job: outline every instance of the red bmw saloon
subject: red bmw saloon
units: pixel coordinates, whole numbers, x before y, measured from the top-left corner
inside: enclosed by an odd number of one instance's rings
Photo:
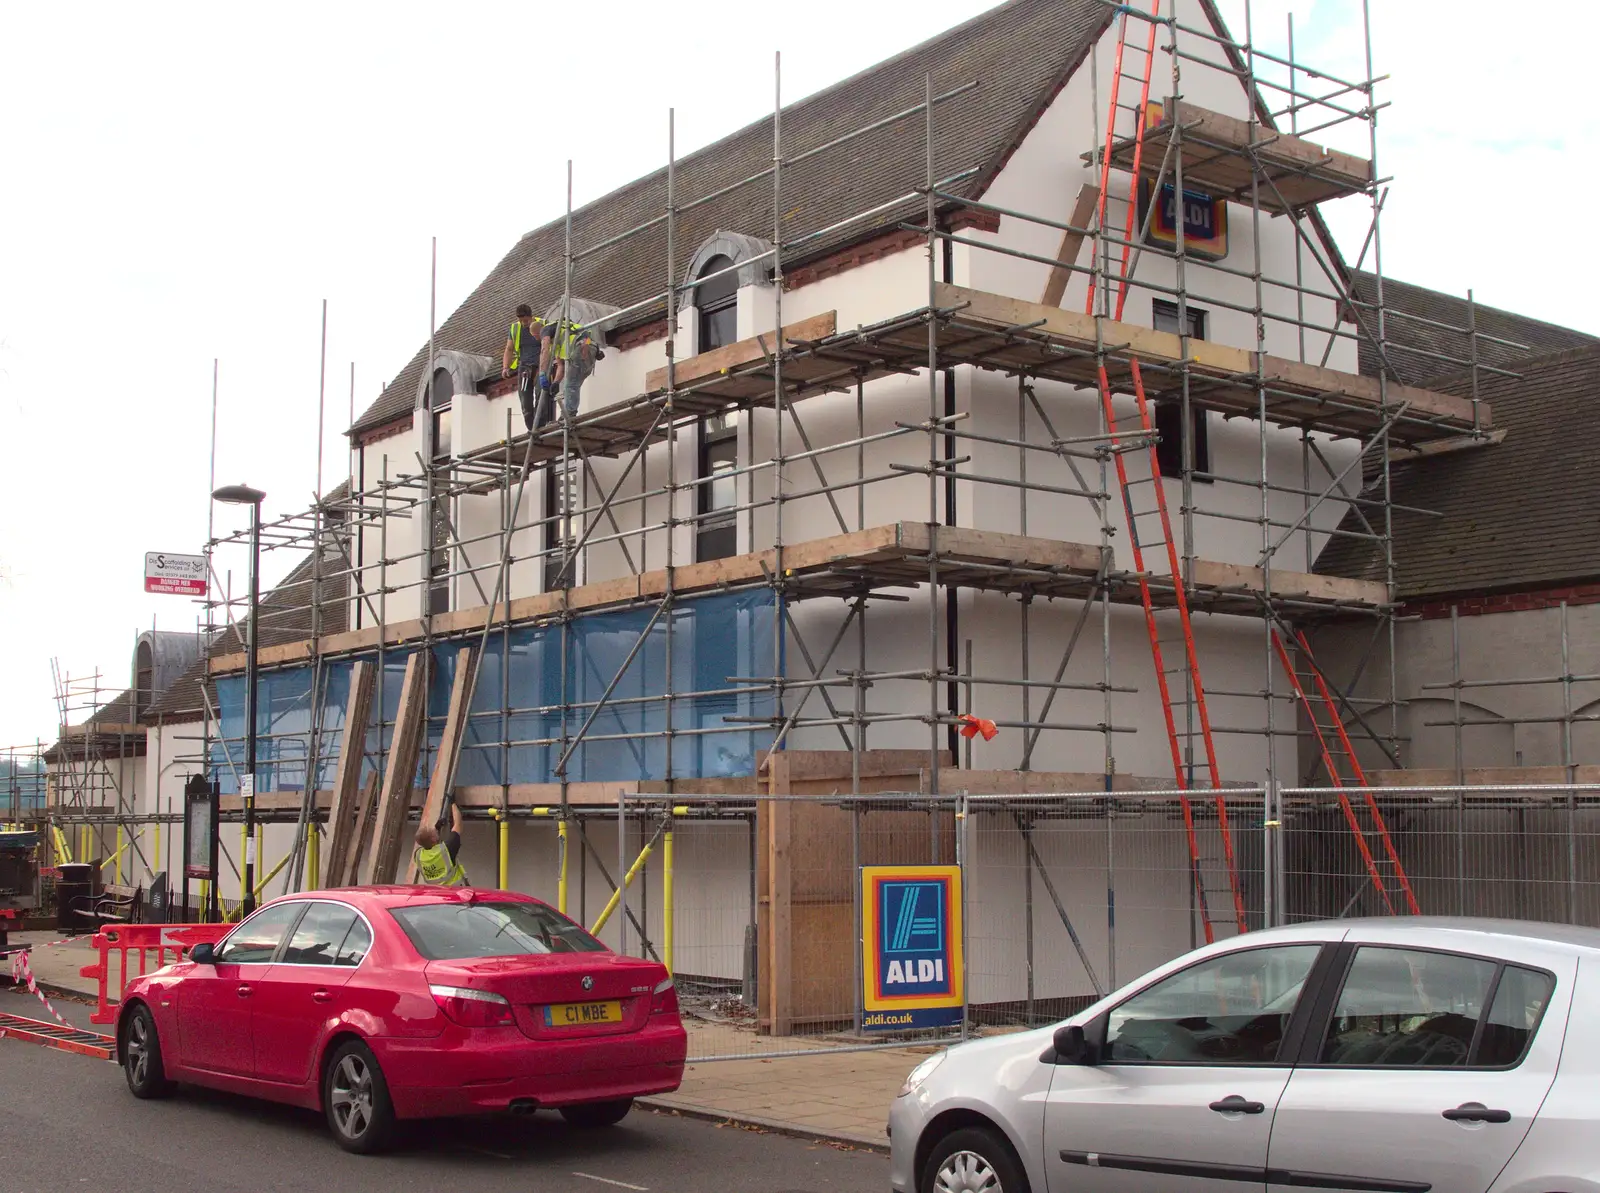
[[[576,1127],[610,1126],[624,1118],[636,1097],[675,1090],[681,1082],[687,1046],[673,981],[660,963],[616,955],[569,918],[530,896],[499,890],[387,885],[291,895],[264,905],[215,946],[198,945],[186,959],[128,983],[116,1026],[120,1062],[135,1097],[160,1097],[182,1082],[323,1110],[337,1143],[353,1152],[377,1152],[394,1137],[397,1120],[554,1108]]]

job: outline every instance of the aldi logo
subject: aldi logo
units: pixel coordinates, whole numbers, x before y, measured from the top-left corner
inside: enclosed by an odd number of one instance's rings
[[[862,867],[864,1026],[870,1029],[926,1028],[959,1023],[963,1005],[960,904],[961,874],[958,866]]]

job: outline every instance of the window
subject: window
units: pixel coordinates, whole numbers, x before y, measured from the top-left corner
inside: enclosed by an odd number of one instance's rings
[[[454,381],[448,370],[440,368],[435,370],[428,394],[428,405],[430,416],[432,453],[435,459],[446,458],[452,454],[452,438],[451,415]]]
[[[695,304],[698,314],[698,332],[697,351],[702,353],[737,341],[737,306],[738,274],[735,270],[696,287]],[[735,262],[725,255],[717,255],[708,260],[698,276],[704,277],[732,267]]]
[[[737,552],[737,531],[736,522],[738,449],[737,426],[732,415],[725,413],[707,417],[700,428],[699,475],[702,482],[697,488],[696,560],[702,562],[731,556]]]
[[[1545,974],[1508,965],[1502,972],[1494,961],[1454,954],[1365,946],[1355,952],[1319,1055],[1320,1063],[1339,1066],[1427,1068],[1512,1065],[1523,1056],[1553,989],[1553,981]],[[1486,1004],[1492,1009],[1479,1034]]]
[[[442,497],[434,499],[430,524],[428,611],[431,616],[448,612],[450,608],[450,520],[448,514],[448,498]]]
[[[215,961],[219,964],[269,964],[285,934],[299,917],[306,906],[302,901],[270,905],[256,913],[227,938],[216,952]]]
[[[1295,945],[1235,951],[1192,966],[1135,995],[1110,1013],[1103,1052],[1105,1063],[1265,1064],[1274,1062],[1305,983],[1322,949],[1316,945]]]
[[[499,902],[434,904],[397,909],[391,912],[421,956],[427,960],[435,960],[605,951],[605,946],[571,920],[545,905],[535,903]]]
[[[140,642],[136,650],[135,683],[134,701],[137,712],[141,714],[148,708],[153,698],[154,673],[152,649],[150,642]]]
[[[1183,475],[1182,402],[1175,398],[1158,398],[1154,405],[1154,423],[1159,437],[1156,447],[1159,475],[1177,478]],[[1190,435],[1193,445],[1194,482],[1211,484],[1209,451],[1207,411],[1190,405]],[[1155,330],[1181,335],[1179,312],[1177,304],[1157,299],[1153,303],[1153,326]],[[1189,338],[1206,339],[1207,311],[1191,306],[1186,306]]]
[[[575,512],[580,506],[579,484],[580,478],[577,468],[571,463],[551,462],[546,473],[544,591],[548,592],[575,585],[577,581],[575,560],[567,567],[567,556],[576,546],[578,535],[578,519]]]
[[[308,905],[305,914],[297,926],[280,960],[283,964],[353,966],[359,964],[371,942],[370,931],[354,909],[346,905],[326,902],[313,902]]]

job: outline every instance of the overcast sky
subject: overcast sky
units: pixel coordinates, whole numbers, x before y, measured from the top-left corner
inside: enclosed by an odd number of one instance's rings
[[[584,203],[664,162],[668,106],[676,107],[680,154],[771,112],[773,49],[783,50],[784,98],[796,100],[992,6],[983,0],[812,0],[803,8],[728,0],[554,8],[523,3],[101,4],[0,5],[0,37],[8,50],[0,97],[6,182],[0,192],[0,608],[0,746],[54,737],[58,720],[49,662],[125,687],[137,631],[194,627],[195,604],[141,592],[145,551],[199,552],[206,536],[212,359],[221,358],[216,478],[267,489],[269,515],[307,506],[315,486],[320,302],[329,300],[324,488],[344,478],[352,361],[360,409],[427,338],[430,237],[437,236],[440,322],[523,234],[563,210],[565,158],[575,158],[575,201]],[[1503,3],[1412,0],[1374,0],[1374,72],[1393,76],[1381,89],[1380,172],[1395,179],[1383,223],[1385,273],[1600,334],[1600,321],[1581,276],[1600,259],[1592,232],[1600,138],[1578,43],[1552,22],[1508,26]],[[1251,15],[1260,44],[1280,50],[1293,11],[1298,54],[1350,78],[1360,77],[1360,0],[1256,0]],[[1337,212],[1333,223],[1352,258],[1365,230],[1359,213]],[[544,43],[534,22],[556,11],[570,19]],[[1242,37],[1244,1],[1223,4]],[[219,530],[243,513],[219,508]],[[292,561],[267,561],[269,580]]]

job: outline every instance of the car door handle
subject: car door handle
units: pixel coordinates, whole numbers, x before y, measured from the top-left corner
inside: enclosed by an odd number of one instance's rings
[[[331,994],[326,990],[313,990],[311,997],[314,1001],[320,1003],[325,1003],[331,1001]]]
[[[1218,1101],[1211,1102],[1208,1106],[1210,1110],[1221,1113],[1260,1114],[1264,1112],[1265,1108],[1264,1104],[1258,1101],[1249,1101],[1238,1095],[1231,1095]]]
[[[237,989],[238,996],[242,998],[248,998],[253,990],[249,984],[240,984]]]
[[[1443,1111],[1442,1115],[1446,1120],[1458,1122],[1480,1122],[1502,1124],[1510,1122],[1512,1116],[1508,1111],[1501,1109],[1490,1109],[1478,1102],[1467,1102],[1455,1108]]]

